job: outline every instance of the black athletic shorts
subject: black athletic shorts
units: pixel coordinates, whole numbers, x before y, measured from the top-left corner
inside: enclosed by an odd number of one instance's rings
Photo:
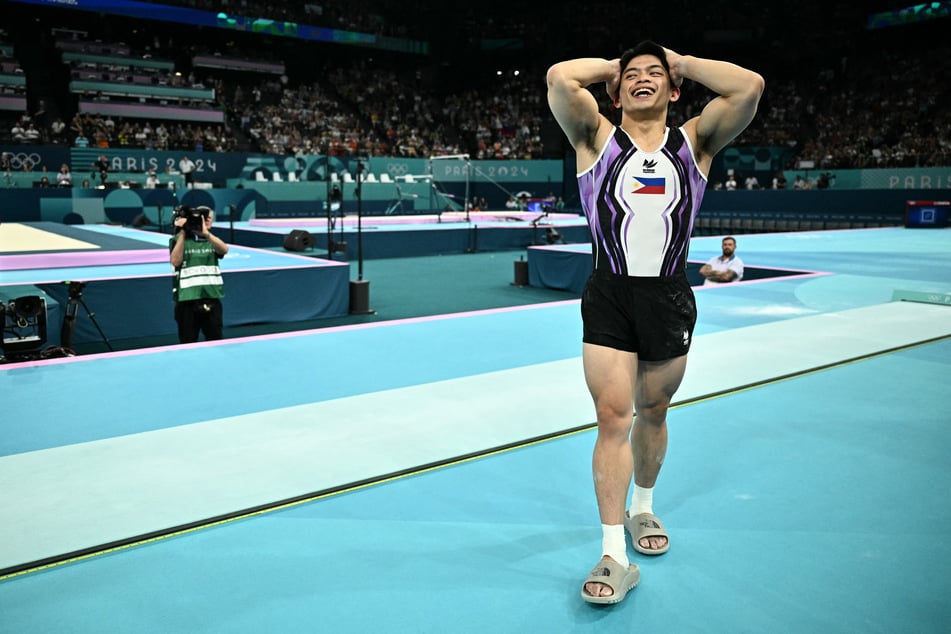
[[[624,351],[637,353],[639,358],[648,361],[660,361],[682,356],[689,351],[697,315],[694,295],[685,275],[669,277],[634,277],[596,270],[588,279],[582,296],[583,342],[605,346]]]

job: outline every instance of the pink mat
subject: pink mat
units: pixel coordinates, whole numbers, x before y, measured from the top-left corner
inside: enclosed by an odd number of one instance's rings
[[[40,254],[36,253],[19,255],[6,255],[0,256],[0,270],[14,270],[64,268],[75,267],[138,264],[164,262],[169,262],[169,253],[167,249],[136,249],[138,250],[60,252]]]

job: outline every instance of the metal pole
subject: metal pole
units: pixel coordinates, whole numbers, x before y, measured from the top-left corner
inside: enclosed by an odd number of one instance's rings
[[[350,314],[372,314],[376,312],[369,307],[369,281],[363,279],[362,225],[362,191],[363,173],[365,166],[359,157],[357,163],[357,174],[355,191],[357,202],[358,279],[350,281]]]
[[[357,164],[356,194],[357,200],[358,230],[358,280],[363,280],[363,264],[362,241],[362,177],[364,166],[362,161],[358,159]]]
[[[327,231],[326,231],[328,255],[328,259],[332,260],[334,251],[332,213],[331,188],[330,167],[328,158],[328,168],[326,178],[326,194],[325,201],[327,217]]]
[[[466,163],[466,176],[465,199],[464,204],[466,212],[466,222],[470,222],[470,204],[469,200],[470,196],[470,176],[471,162],[468,155],[464,155]]]
[[[435,194],[436,189],[435,182],[432,157],[431,156],[428,162],[429,182],[430,212],[437,207],[435,206],[443,204]]]

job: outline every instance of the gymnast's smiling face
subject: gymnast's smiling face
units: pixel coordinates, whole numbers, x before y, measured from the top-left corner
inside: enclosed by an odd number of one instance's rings
[[[669,103],[680,98],[680,89],[673,86],[669,74],[659,58],[651,54],[641,54],[630,59],[622,70],[618,94],[615,105],[627,113],[666,111]]]

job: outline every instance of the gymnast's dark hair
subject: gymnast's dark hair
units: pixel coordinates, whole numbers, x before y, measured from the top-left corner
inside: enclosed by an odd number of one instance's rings
[[[621,71],[623,72],[632,59],[640,55],[651,55],[657,57],[669,77],[670,75],[670,69],[667,61],[666,54],[663,47],[649,39],[641,42],[634,47],[624,52],[621,56],[620,61]]]

